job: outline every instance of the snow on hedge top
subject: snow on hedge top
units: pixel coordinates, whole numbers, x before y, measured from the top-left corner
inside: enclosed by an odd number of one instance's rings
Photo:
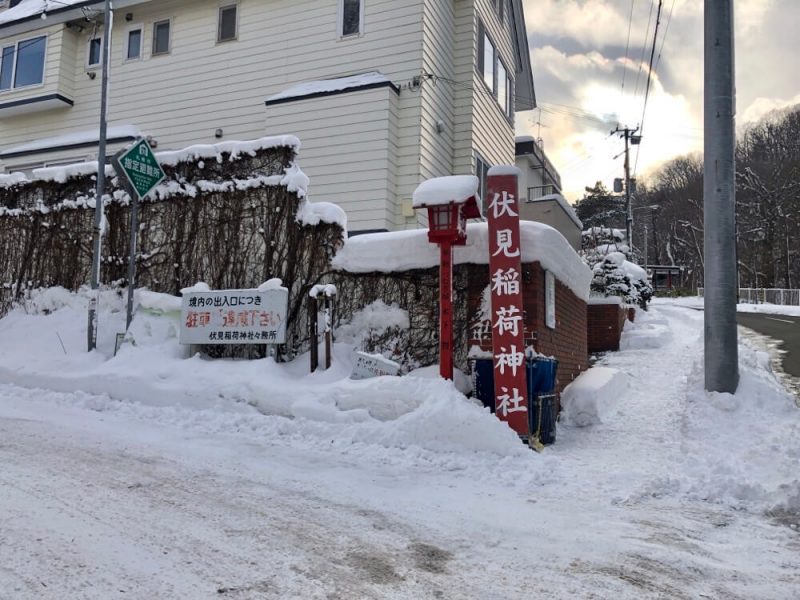
[[[332,264],[335,269],[355,273],[382,272],[398,272],[421,268],[429,268],[439,265],[439,247],[428,242],[426,229],[360,235],[349,239],[333,258]],[[552,271],[557,278],[582,300],[588,300],[592,272],[558,231],[545,224],[529,221],[520,221],[522,263],[539,262],[543,268]],[[468,223],[466,245],[453,247],[454,264],[489,264],[489,243],[487,223]]]
[[[426,206],[450,204],[452,202],[459,204],[466,202],[470,197],[477,196],[479,185],[479,181],[477,177],[470,175],[461,175],[457,176],[448,176],[429,179],[419,185],[413,194],[413,208],[420,208]]]
[[[66,134],[58,136],[36,140],[4,150],[2,154],[12,154],[20,152],[31,152],[76,144],[83,144],[87,143],[98,142],[100,135],[99,129],[95,129],[85,130]],[[124,124],[107,128],[107,139],[124,138],[135,138],[140,136],[141,132],[137,126],[130,124]]]
[[[385,83],[390,81],[387,77],[378,71],[374,71],[357,75],[346,77],[305,82],[295,85],[267,98],[266,102],[292,98],[299,98],[310,95],[340,91],[374,84]]]
[[[633,281],[639,280],[646,282],[648,279],[646,271],[638,265],[626,260],[625,255],[621,252],[610,252],[605,257],[605,261],[612,263]],[[602,262],[595,265],[594,272],[598,273],[602,272]]]
[[[245,154],[253,155],[260,150],[282,147],[289,147],[299,152],[300,146],[300,141],[295,135],[284,135],[265,137],[248,141],[229,141],[216,144],[200,145],[195,145],[176,151],[168,151],[155,153],[160,164],[174,166],[182,162],[187,162],[191,160],[208,159],[215,159],[221,163],[223,153],[230,153],[230,160],[235,160]]]
[[[77,4],[83,3],[87,0],[23,0],[16,6],[0,13],[0,25],[6,24],[32,16],[43,13],[48,10],[54,10]]]

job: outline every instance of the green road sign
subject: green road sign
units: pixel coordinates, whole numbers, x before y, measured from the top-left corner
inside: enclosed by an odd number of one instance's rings
[[[118,165],[141,200],[166,177],[146,139],[142,139],[136,143],[118,158]]]

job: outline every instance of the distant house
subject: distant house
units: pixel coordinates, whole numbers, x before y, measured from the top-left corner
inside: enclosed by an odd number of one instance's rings
[[[302,141],[300,164],[311,179],[310,197],[337,203],[347,212],[350,231],[391,230],[415,227],[425,219],[411,208],[411,193],[423,179],[450,174],[475,174],[483,179],[490,165],[511,163],[514,158],[514,113],[536,107],[522,0],[116,0],[110,54],[109,155],[139,135],[150,137],[160,150],[286,133],[296,134]],[[98,135],[103,25],[102,0],[0,0],[0,173],[95,159]]]
[[[520,206],[520,218],[544,223],[558,230],[576,251],[581,249],[581,236],[582,224],[572,207],[561,194],[561,180],[560,175],[547,156],[541,144],[531,137],[517,137],[515,145],[515,164],[520,170],[519,192],[523,200]]]

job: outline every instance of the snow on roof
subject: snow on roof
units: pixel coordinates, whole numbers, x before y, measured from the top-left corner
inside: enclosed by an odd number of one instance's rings
[[[316,94],[333,92],[370,85],[391,82],[386,76],[377,71],[346,77],[305,82],[295,85],[267,98],[266,102],[272,102],[292,98],[299,98]]]
[[[573,207],[569,203],[561,194],[550,194],[535,199],[531,202],[550,201],[556,201],[569,217],[577,226],[579,228],[583,227],[582,223],[575,212]]]
[[[334,257],[332,263],[335,269],[356,273],[405,271],[420,268],[430,268],[438,265],[440,257],[438,246],[427,242],[427,228],[394,232],[367,234],[350,238]],[[592,272],[561,234],[550,226],[538,222],[520,221],[522,261],[526,263],[539,261],[544,269],[552,271],[557,278],[583,300],[588,299]],[[468,224],[466,246],[454,246],[454,264],[489,264],[488,226],[486,222]]]
[[[470,175],[461,175],[457,176],[448,176],[429,179],[419,185],[413,194],[413,208],[420,208],[426,206],[450,204],[452,202],[458,204],[466,202],[470,197],[477,196],[479,185],[479,181],[477,177]]]
[[[1,151],[0,155],[7,155],[25,152],[34,152],[38,150],[43,150],[79,144],[97,143],[100,137],[99,128],[68,133],[58,136],[36,140]],[[141,136],[141,132],[137,126],[130,124],[124,124],[107,128],[107,139],[130,138],[132,139]]]
[[[0,13],[0,25],[9,23],[29,17],[44,13],[48,10],[55,10],[78,4],[85,3],[87,0],[22,0],[19,4]]]

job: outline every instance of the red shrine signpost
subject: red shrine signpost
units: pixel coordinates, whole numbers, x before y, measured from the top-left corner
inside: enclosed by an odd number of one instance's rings
[[[428,238],[430,242],[440,244],[440,376],[445,379],[453,379],[452,246],[466,244],[466,219],[481,217],[480,209],[476,198],[479,185],[478,177],[470,176],[448,176],[428,180],[419,185],[413,196],[413,205],[415,209],[428,208],[429,229]]]
[[[518,180],[519,170],[515,167],[495,167],[489,170],[487,186],[487,208],[490,261],[492,340],[494,363],[494,389],[496,414],[499,419],[507,422],[511,428],[526,439],[530,436],[524,340],[523,302],[521,283],[521,252],[518,195]]]

